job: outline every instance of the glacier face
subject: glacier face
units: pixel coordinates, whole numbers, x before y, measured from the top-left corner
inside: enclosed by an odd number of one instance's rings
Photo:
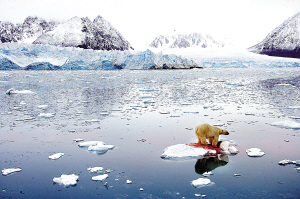
[[[0,22],[0,39],[2,43],[9,42],[29,43],[38,44],[46,44],[65,47],[78,47],[86,49],[103,50],[128,50],[133,48],[127,40],[107,21],[99,15],[92,21],[86,17],[84,18],[74,17],[66,22],[60,24],[57,22],[49,22],[49,23],[42,19],[37,17],[27,17],[23,24],[19,24],[15,25],[8,22]]]
[[[184,48],[193,47],[197,46],[202,48],[213,47],[223,47],[224,45],[215,41],[210,35],[206,34],[197,33],[193,33],[191,34],[180,34],[169,36],[167,36],[161,35],[155,38],[153,42],[149,45],[149,47],[158,48]]]
[[[265,39],[261,42],[252,47],[249,48],[250,51],[257,53],[264,54],[272,56],[278,56],[285,57],[300,58],[300,12],[293,16],[284,21],[284,22],[267,35]]]
[[[156,54],[149,50],[143,52],[114,50],[108,51],[86,49],[71,47],[60,47],[51,45],[7,43],[2,43],[0,46],[0,69],[5,70],[19,69],[30,70],[83,70],[114,69],[186,69],[198,67],[193,61],[173,54],[169,55],[158,53]]]

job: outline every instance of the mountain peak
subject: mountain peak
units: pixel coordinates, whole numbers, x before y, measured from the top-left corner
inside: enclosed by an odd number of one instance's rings
[[[294,15],[286,20],[280,25],[273,30],[273,31],[269,33],[263,41],[256,45],[249,48],[249,50],[256,53],[270,55],[270,56],[291,57],[296,58],[300,58],[300,12]]]
[[[150,45],[150,47],[159,48],[185,48],[198,46],[203,48],[212,47],[223,47],[223,45],[217,42],[208,34],[194,33],[190,33],[192,34],[179,34],[166,36],[162,35],[160,35],[154,39],[154,40]]]

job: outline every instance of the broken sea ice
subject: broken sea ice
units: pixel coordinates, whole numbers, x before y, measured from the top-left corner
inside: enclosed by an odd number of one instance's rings
[[[103,171],[103,167],[91,167],[86,169],[89,170],[87,171],[94,173],[92,172],[96,172]]]
[[[262,149],[256,148],[249,148],[251,149],[247,149],[246,152],[249,157],[260,157],[266,154],[260,150]]]
[[[116,147],[113,145],[107,145],[100,143],[96,144],[98,145],[92,145],[88,147],[88,150],[91,151],[107,151],[112,149]]]
[[[15,172],[19,172],[23,169],[17,168],[11,168],[7,169],[3,169],[2,171],[2,175],[6,176],[7,175]]]
[[[62,174],[61,177],[55,177],[53,178],[53,182],[57,183],[61,185],[63,185],[67,187],[69,186],[73,186],[76,185],[78,180],[79,176],[78,176],[74,174],[68,175]]]
[[[54,160],[58,159],[64,155],[64,153],[55,153],[57,154],[50,155],[48,158],[52,160]]]
[[[56,113],[41,113],[37,116],[39,117],[46,118],[50,118],[54,117]]]

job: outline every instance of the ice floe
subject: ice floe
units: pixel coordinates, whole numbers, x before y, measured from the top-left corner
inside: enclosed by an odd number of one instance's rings
[[[103,167],[91,167],[86,169],[88,170],[88,171],[93,173],[96,172],[103,171]]]
[[[279,165],[283,165],[294,164],[297,166],[300,166],[300,160],[296,160],[294,161],[287,159],[285,159],[278,162]]]
[[[48,158],[52,160],[54,160],[58,159],[63,156],[64,156],[64,153],[55,153],[57,154],[50,155]]]
[[[215,183],[211,182],[211,180],[207,178],[199,178],[199,179],[191,181],[191,183],[194,187],[198,188],[211,185]]]
[[[100,143],[96,144],[98,145],[90,145],[88,148],[89,151],[107,151],[112,149],[116,147],[113,145],[107,145]]]
[[[82,142],[77,145],[80,147],[85,147],[94,146],[100,144],[106,144],[104,142],[100,141],[85,141],[87,142]]]
[[[39,109],[47,109],[48,107],[48,105],[41,105],[37,106]]]
[[[6,169],[3,169],[2,171],[2,175],[6,176],[7,175],[15,172],[19,172],[23,169],[19,168],[10,168]]]
[[[73,140],[73,141],[78,142],[84,141],[84,139],[78,138],[74,139]]]
[[[132,181],[127,179],[126,182],[128,184],[132,184]]]
[[[53,178],[53,182],[57,183],[61,185],[63,185],[67,187],[69,186],[73,186],[76,185],[78,180],[79,176],[78,176],[74,174],[67,175],[63,174],[62,173],[61,177],[55,177]]]
[[[285,120],[283,121],[279,121],[271,123],[272,126],[275,126],[288,129],[300,129],[300,123],[290,120]]]
[[[186,159],[202,157],[210,153],[216,153],[216,151],[214,150],[212,150],[200,148],[189,146],[185,144],[175,144],[177,145],[173,145],[166,148],[161,156],[161,158],[166,159]]]
[[[94,176],[93,175],[92,180],[97,181],[102,181],[106,179],[107,177],[108,179],[108,174],[104,174],[102,175]]]
[[[221,154],[232,155],[239,153],[239,151],[228,141],[224,141],[220,143],[220,148],[217,148],[218,152],[214,149],[191,146],[186,144],[178,144],[170,146],[166,148],[161,156],[161,158],[165,159],[176,160],[180,160],[197,158],[210,155],[217,155],[219,151]]]
[[[249,148],[251,149],[247,149],[246,152],[249,157],[260,157],[266,154],[262,151],[260,150],[262,149],[256,148]]]
[[[41,113],[37,116],[39,117],[46,118],[51,118],[55,116],[55,113]]]
[[[20,90],[16,90],[13,88],[11,88],[7,90],[6,93],[7,94],[9,95],[14,94],[34,94],[34,92],[29,90],[24,90],[18,91]]]

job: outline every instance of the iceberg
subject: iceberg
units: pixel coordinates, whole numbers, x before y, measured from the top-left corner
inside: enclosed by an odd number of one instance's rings
[[[132,184],[132,181],[127,179],[126,182],[128,184]]]
[[[57,154],[50,155],[48,158],[52,160],[54,160],[58,159],[63,156],[64,156],[64,153],[55,153]]]
[[[199,179],[191,181],[192,186],[195,186],[193,187],[198,188],[206,186],[212,185],[215,183],[211,182],[211,180],[207,178],[199,178]]]
[[[48,105],[41,105],[37,106],[39,109],[47,109],[48,107]]]
[[[65,187],[72,186],[76,185],[78,180],[79,176],[78,176],[74,174],[68,175],[62,174],[61,177],[54,177],[53,180],[54,183],[57,183],[61,185],[64,185]]]
[[[246,152],[249,157],[260,157],[266,154],[260,150],[262,149],[256,148],[249,148],[251,149],[247,149]]]
[[[11,168],[7,169],[3,169],[2,171],[2,175],[6,176],[7,175],[15,172],[19,172],[23,169],[19,168]]]
[[[93,175],[92,180],[97,181],[101,181],[105,180],[108,176],[108,174],[104,174],[102,175],[94,176]]]

